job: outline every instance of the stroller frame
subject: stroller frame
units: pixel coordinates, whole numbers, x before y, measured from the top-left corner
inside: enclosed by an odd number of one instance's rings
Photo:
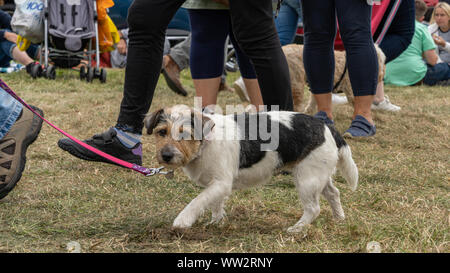
[[[44,54],[44,67],[41,75],[49,79],[55,79],[56,75],[55,66],[50,64],[49,63],[49,58],[58,57],[77,58],[81,60],[88,60],[88,66],[82,65],[80,68],[80,80],[86,79],[87,82],[92,82],[94,78],[99,78],[102,83],[106,82],[106,70],[99,67],[100,61],[100,55],[99,42],[97,5],[95,0],[90,0],[94,2],[94,18],[95,37],[89,38],[87,51],[84,47],[81,51],[75,52],[54,48],[49,46],[49,30],[48,19],[49,15],[48,6],[48,0],[44,0],[44,45],[43,49],[44,53],[40,57],[40,63],[43,63],[42,57]],[[95,68],[92,65],[92,55],[95,54],[95,59],[96,63]],[[95,49],[92,48],[92,39],[95,38]],[[37,73],[31,73],[34,78],[38,76]]]

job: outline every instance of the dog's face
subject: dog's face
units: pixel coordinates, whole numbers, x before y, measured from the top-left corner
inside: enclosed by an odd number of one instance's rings
[[[160,164],[170,167],[177,167],[186,165],[198,156],[200,148],[205,136],[210,133],[214,125],[211,119],[199,112],[185,105],[177,105],[172,107],[161,109],[152,113],[145,118],[144,123],[148,134],[152,134],[156,136],[157,159]]]

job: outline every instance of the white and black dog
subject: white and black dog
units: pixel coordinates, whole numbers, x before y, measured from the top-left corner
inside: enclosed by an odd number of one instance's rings
[[[157,159],[161,164],[171,167],[182,167],[187,176],[206,189],[189,203],[175,219],[173,226],[181,228],[191,227],[204,210],[212,209],[212,222],[218,222],[225,216],[224,203],[234,190],[260,185],[268,182],[275,171],[281,169],[291,170],[305,212],[298,222],[286,231],[290,232],[299,232],[305,226],[309,224],[319,215],[320,210],[319,201],[322,193],[331,206],[334,218],[341,221],[345,217],[340,201],[340,191],[332,184],[332,176],[337,168],[349,184],[352,190],[356,190],[358,179],[358,170],[352,158],[350,148],[334,127],[325,125],[321,120],[295,112],[263,112],[252,114],[248,113],[231,115],[206,114],[184,105],[178,105],[157,110],[145,118],[145,124],[148,134],[156,135]]]

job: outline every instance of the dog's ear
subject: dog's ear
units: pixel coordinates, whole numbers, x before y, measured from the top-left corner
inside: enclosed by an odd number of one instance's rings
[[[144,120],[144,124],[147,129],[147,134],[151,135],[153,132],[153,130],[161,120],[161,115],[163,114],[164,110],[165,109],[160,109],[148,115],[147,116]]]
[[[203,129],[203,135],[204,139],[208,140],[211,135],[213,129],[215,125],[214,121],[210,118],[204,115],[202,115]]]

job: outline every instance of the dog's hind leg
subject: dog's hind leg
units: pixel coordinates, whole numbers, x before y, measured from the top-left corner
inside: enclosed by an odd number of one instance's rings
[[[320,212],[320,203],[319,205],[320,196],[328,180],[326,180],[329,175],[326,170],[316,167],[314,160],[304,159],[293,171],[293,173],[297,190],[304,209],[304,213],[298,222],[287,230],[290,233],[300,232],[303,228],[311,223],[316,219]]]
[[[303,228],[311,223],[316,219],[320,212],[320,206],[319,202],[321,190],[317,185],[319,181],[312,177],[307,177],[297,180],[296,183],[297,189],[299,193],[299,196],[303,205],[304,211],[302,216],[298,222],[295,225],[288,228],[286,232],[293,233],[301,232]]]
[[[329,182],[329,179],[332,175],[334,171],[334,167],[337,163],[337,153],[330,153],[331,145],[335,145],[335,143],[327,140],[325,143],[312,152],[293,169],[293,173],[295,180],[297,190],[304,209],[304,213],[298,222],[294,226],[290,227],[287,231],[292,233],[301,231],[303,227],[307,226],[316,219],[320,212],[320,206],[319,201],[322,193]],[[331,138],[331,133],[326,137]]]
[[[330,176],[329,181],[323,190],[322,193],[332,208],[333,216],[336,220],[341,220],[345,219],[345,215],[340,201],[340,193],[338,189],[334,186],[332,182],[332,178]]]

